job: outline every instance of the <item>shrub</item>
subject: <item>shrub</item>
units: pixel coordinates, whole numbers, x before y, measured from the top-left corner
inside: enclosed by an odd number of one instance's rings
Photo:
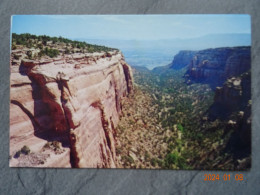
[[[66,46],[65,50],[65,54],[69,54],[70,52],[70,51]]]
[[[152,166],[156,166],[157,164],[157,160],[154,158],[152,158],[150,162]]]
[[[29,59],[33,58],[32,57],[32,51],[27,51],[26,53]]]
[[[60,151],[61,149],[61,142],[57,141],[53,141],[51,142],[47,142],[43,147],[44,151],[46,149],[51,149],[55,151]]]
[[[165,162],[166,167],[171,168],[169,167],[173,164],[176,164],[177,163],[178,155],[176,152],[175,153],[171,153],[166,155]]]
[[[33,46],[31,41],[28,41],[26,44],[27,49],[28,48],[31,48]]]
[[[172,151],[175,147],[176,146],[172,143],[171,142],[168,146],[169,151]]]
[[[94,52],[98,52],[103,51],[105,52],[113,50],[118,50],[116,49],[103,46],[89,44],[85,42],[75,41],[71,40],[61,37],[51,37],[44,35],[40,36],[32,35],[27,33],[18,35],[19,34],[13,33],[12,34],[12,46],[11,46],[13,50],[16,49],[16,45],[21,45],[25,46],[29,48],[34,47],[36,47],[42,50],[43,50],[44,46],[47,46],[47,42],[51,41],[54,46],[57,42],[61,43],[65,43],[67,47],[68,46],[72,46],[72,48],[78,48],[83,54],[87,49],[87,51],[92,53]],[[49,49],[45,50],[44,48],[44,52],[37,56],[40,57],[44,55],[46,55],[52,58],[57,56],[59,53],[59,51],[55,49]],[[64,53],[75,53],[72,51],[70,51],[66,49]]]
[[[149,160],[150,158],[150,156],[148,152],[146,150],[145,153],[145,161]]]
[[[19,58],[19,56],[15,54],[14,57],[14,59],[18,60]]]
[[[118,147],[116,149],[116,154],[118,155],[122,153],[122,149]]]
[[[181,124],[177,124],[177,127],[179,131],[183,132],[184,128]]]
[[[181,169],[185,169],[189,168],[186,163],[186,160],[176,152],[168,154],[167,155],[165,159],[165,167],[168,168],[172,168],[172,165],[174,165]]]
[[[44,51],[47,56],[52,57],[50,58],[57,57],[59,55],[59,51],[57,49],[53,49],[46,47]]]
[[[134,159],[130,156],[122,156],[122,160],[126,162],[128,164],[133,164],[134,163]]]
[[[41,44],[37,44],[37,46],[39,49],[43,49],[43,45]]]
[[[16,44],[12,43],[12,50],[18,49],[17,48]]]
[[[21,153],[26,154],[24,155],[28,155],[30,152],[30,148],[29,147],[25,145],[25,147],[24,145],[21,149]]]
[[[51,144],[52,143],[48,142],[43,146],[43,148],[48,149],[49,149]]]
[[[46,47],[46,48],[41,50],[38,54],[38,58],[39,57],[46,55],[52,58],[55,57],[57,57],[59,55],[59,51],[57,49],[53,49]]]
[[[25,145],[26,146],[23,146],[20,150],[15,153],[14,158],[19,158],[21,154],[23,154],[27,155],[31,152],[30,151],[29,147]]]
[[[21,151],[20,150],[16,152],[14,156],[14,158],[19,158],[21,154]]]
[[[55,149],[61,149],[61,146],[60,148],[61,144],[61,143],[57,141],[53,141],[52,144]]]

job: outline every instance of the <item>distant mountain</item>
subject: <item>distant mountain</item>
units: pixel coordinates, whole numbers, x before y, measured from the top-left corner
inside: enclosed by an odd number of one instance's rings
[[[185,46],[185,49],[205,49],[210,48],[225,47],[244,46],[250,46],[251,44],[251,35],[249,34],[210,34],[212,35],[208,35],[201,37],[189,39],[176,41],[175,44],[181,47],[181,46]]]
[[[234,33],[232,34],[211,34],[204,36],[195,38],[183,39],[173,39],[151,40],[104,40],[98,39],[76,38],[76,40],[85,41],[89,43],[101,45],[118,48],[122,50],[131,48],[134,49],[155,48],[153,49],[160,48],[170,48],[193,49],[203,49],[221,47],[245,46],[251,46],[251,34],[241,33]]]
[[[176,39],[154,40],[108,40],[80,38],[74,40],[83,41],[92,44],[102,45],[106,46],[120,49],[123,53],[127,62],[131,65],[136,66],[144,66],[150,69],[160,66],[164,66],[171,63],[172,59],[172,56],[176,55],[180,50],[199,50],[211,48],[225,47],[244,46],[251,46],[251,34],[233,34],[212,34],[201,37],[186,39]]]

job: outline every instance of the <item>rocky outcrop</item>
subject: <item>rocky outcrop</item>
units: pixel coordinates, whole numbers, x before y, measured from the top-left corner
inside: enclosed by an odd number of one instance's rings
[[[230,48],[224,48],[208,49],[196,52],[189,65],[185,76],[187,83],[191,83],[192,81],[199,82],[204,82],[209,83],[212,87],[221,86],[225,82],[227,78],[234,76],[238,76],[243,73],[249,70],[251,65],[250,60],[250,47],[234,47]]]
[[[250,86],[251,80],[251,76],[250,72],[246,72],[237,77],[232,77],[226,81],[222,87],[217,87],[216,90],[214,99],[214,103],[222,107],[224,107],[220,109],[223,110],[224,114],[228,114],[233,111],[237,110],[244,109],[248,102],[251,98],[251,84]]]
[[[171,64],[170,63],[170,68],[177,70],[181,69],[189,65],[193,57],[197,52],[195,51],[182,50],[184,51],[180,51],[177,55],[175,55],[173,60]]]
[[[231,152],[238,165],[236,166],[242,169],[249,167],[251,150],[251,74],[250,47],[234,47],[230,48],[224,48],[208,49],[196,52],[193,56],[189,64],[188,69],[185,75],[186,83],[189,84],[195,82],[208,83],[215,92],[214,101],[207,113],[211,121],[216,121],[220,119],[223,123],[223,128],[225,132],[223,137],[227,136],[227,144],[224,152]],[[245,165],[240,164],[242,158]]]
[[[112,52],[90,53],[64,55],[53,59],[49,58],[38,60],[34,60],[18,59],[22,64],[12,63],[11,67],[10,120],[10,166],[70,167],[116,167],[115,138],[115,129],[119,121],[122,106],[121,103],[123,98],[132,91],[133,84],[131,67],[125,63],[123,56],[119,51]],[[31,153],[26,156],[12,157],[24,146],[29,146]],[[61,143],[58,147],[60,152],[57,153],[57,148],[45,148],[46,144],[52,143],[53,141]],[[28,162],[24,164],[25,158]]]
[[[242,158],[247,157],[247,155],[251,153],[251,75],[250,71],[244,73],[237,77],[233,77],[227,80],[222,87],[217,87],[214,98],[214,102],[209,111],[209,115],[211,119],[220,118],[226,121],[226,125],[225,132],[227,133],[234,130],[230,138],[229,143],[227,146],[230,150],[233,150],[237,158]]]

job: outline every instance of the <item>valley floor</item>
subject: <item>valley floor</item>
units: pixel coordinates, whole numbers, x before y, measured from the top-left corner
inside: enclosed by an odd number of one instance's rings
[[[157,73],[141,68],[135,68],[134,73],[135,84],[134,91],[123,103],[123,111],[117,130],[117,144],[116,148],[117,158],[117,163],[119,168],[184,169],[221,169],[230,170],[237,169],[237,159],[235,159],[233,153],[226,149],[231,135],[232,131],[227,132],[225,122],[218,119],[214,120],[209,120],[208,115],[208,111],[213,102],[214,92],[207,84],[198,84],[186,85],[182,76],[185,70],[177,71],[169,71],[162,73]]]

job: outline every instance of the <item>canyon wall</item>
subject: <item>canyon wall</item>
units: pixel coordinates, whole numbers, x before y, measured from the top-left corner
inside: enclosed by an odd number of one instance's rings
[[[226,81],[222,87],[217,87],[214,98],[214,102],[209,110],[209,114],[210,118],[220,118],[224,119],[228,121],[226,129],[227,133],[231,129],[235,129],[233,142],[236,141],[236,145],[250,148],[251,146],[251,75],[250,71],[244,73],[239,76],[230,78]]]
[[[228,79],[227,80],[222,87],[217,87],[216,90],[214,100],[215,104],[221,105],[223,107],[222,110],[227,114],[228,114],[233,111],[237,110],[242,109],[248,104],[248,102],[251,98],[251,75],[250,71],[248,71],[236,77],[232,77]]]
[[[132,90],[133,81],[131,67],[127,65],[122,54],[117,51],[112,52],[107,52],[64,55],[53,59],[49,58],[38,60],[31,60],[25,59],[16,61],[11,59],[10,118],[10,166],[61,167],[90,167],[115,168],[116,164],[115,137],[116,133],[115,128],[118,124],[122,106],[121,102]],[[24,146],[27,146],[30,150],[30,155],[20,155],[16,153]]]
[[[181,69],[189,65],[193,57],[197,52],[198,51],[181,50],[183,51],[181,51],[176,55],[175,55],[173,60],[171,64],[170,63],[170,68],[174,69],[176,70]]]
[[[188,69],[185,76],[187,83],[196,82],[205,82],[211,84],[212,87],[221,86],[225,82],[227,78],[234,76],[238,76],[243,73],[249,70],[251,66],[250,47],[231,47],[229,48],[227,47],[225,48],[207,49],[196,52],[193,56],[189,64]]]
[[[189,64],[187,71],[185,75],[186,83],[200,82],[209,84],[215,92],[214,101],[208,112],[210,120],[220,119],[226,122],[225,131],[227,133],[233,131],[227,147],[233,148],[236,156],[244,157],[251,152],[251,71],[251,62],[250,47],[228,47],[224,48],[208,49],[196,52]]]
[[[225,124],[225,133],[233,132],[229,140],[228,148],[234,151],[235,155],[239,156],[239,158],[243,158],[247,155],[251,153],[251,71],[250,73],[251,65],[250,47],[226,47],[224,48],[207,49],[199,51],[181,51],[175,56],[170,68],[177,70],[186,67],[188,68],[184,76],[186,84],[191,84],[196,82],[209,84],[215,92],[214,101],[213,103],[206,113],[212,121],[220,118]]]

